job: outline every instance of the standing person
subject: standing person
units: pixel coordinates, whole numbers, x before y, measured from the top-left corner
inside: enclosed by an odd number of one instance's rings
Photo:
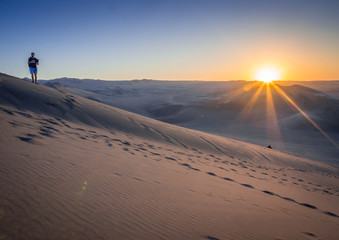
[[[36,57],[35,59],[35,53],[33,52],[32,51],[31,56],[28,60],[28,64],[31,75],[32,81],[33,83],[37,83],[37,65],[39,65],[39,61]]]

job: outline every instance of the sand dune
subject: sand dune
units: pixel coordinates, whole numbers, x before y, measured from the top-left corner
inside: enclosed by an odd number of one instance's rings
[[[271,145],[278,150],[309,158],[339,167],[338,156],[339,150],[307,120],[304,116],[273,88],[271,90],[275,113],[268,117],[267,110],[267,92],[265,88],[261,90],[254,105],[249,103],[259,89],[260,83],[240,81],[217,82],[191,81],[164,81],[144,80],[122,81],[103,81],[86,79],[82,80],[76,79],[63,78],[49,81],[43,81],[44,84],[60,91],[82,96],[86,98],[100,102],[162,121],[180,126],[236,139],[264,146]],[[339,86],[339,81],[319,82],[315,81],[305,82],[279,81],[282,90],[315,122],[337,143],[339,139],[339,127],[337,119],[339,118],[339,100],[331,96]],[[272,116],[276,116],[277,125],[273,124],[275,120]],[[252,110],[248,111],[251,104]],[[310,88],[315,87],[320,90]]]
[[[0,152],[0,239],[237,239],[337,239],[339,235],[339,172],[337,168],[263,147],[184,128],[161,122],[70,94],[1,74],[0,79],[0,123],[1,127]]]

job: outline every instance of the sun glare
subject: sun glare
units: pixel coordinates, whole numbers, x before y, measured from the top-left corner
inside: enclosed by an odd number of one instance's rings
[[[281,73],[282,72],[274,67],[263,67],[257,71],[256,76],[255,75],[256,80],[268,83],[275,80],[280,80]]]

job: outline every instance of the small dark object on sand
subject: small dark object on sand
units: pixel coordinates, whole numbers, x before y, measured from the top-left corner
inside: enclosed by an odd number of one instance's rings
[[[269,145],[266,147],[272,149],[272,147],[273,146]]]

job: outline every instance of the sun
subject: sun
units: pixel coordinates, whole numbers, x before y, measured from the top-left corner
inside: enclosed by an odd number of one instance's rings
[[[278,69],[274,67],[270,66],[266,66],[259,69],[256,74],[255,77],[256,80],[268,83],[275,80],[280,80],[281,75],[281,71]]]

